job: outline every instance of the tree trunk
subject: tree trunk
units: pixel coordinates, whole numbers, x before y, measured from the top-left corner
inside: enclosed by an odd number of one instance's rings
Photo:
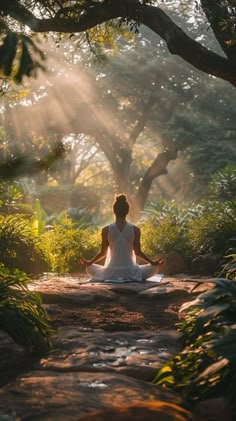
[[[158,155],[152,164],[145,173],[143,178],[141,182],[137,193],[134,199],[136,213],[137,217],[144,208],[153,180],[157,177],[168,173],[167,167],[171,160],[175,160],[177,157],[178,151],[173,149],[169,150],[163,152]]]

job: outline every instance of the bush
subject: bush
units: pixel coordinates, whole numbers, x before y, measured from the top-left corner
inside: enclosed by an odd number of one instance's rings
[[[12,214],[21,214],[31,216],[33,215],[33,209],[31,205],[23,203],[18,203],[16,204],[6,204],[0,207],[0,213],[3,214],[7,215]]]
[[[215,283],[213,288],[201,294],[192,302],[184,304],[180,310],[184,317],[182,322],[179,327],[182,334],[182,351],[163,367],[159,371],[154,381],[154,383],[171,387],[182,394],[185,399],[194,402],[197,400],[220,396],[224,396],[228,398],[235,412],[236,390],[236,282],[227,279],[219,278],[211,282]]]
[[[98,250],[100,242],[100,235],[98,232],[88,228],[83,230],[83,227],[77,227],[76,224],[69,219],[65,217],[60,224],[54,224],[52,229],[41,236],[41,240],[49,258],[51,270],[58,273],[64,273],[77,271],[83,269],[80,265],[79,261],[82,256],[86,258],[91,258]]]
[[[145,217],[142,226],[143,239],[142,241],[145,251],[151,255],[158,253],[156,252],[165,253],[174,250],[182,254],[188,261],[200,254],[216,253],[221,257],[230,246],[230,241],[236,234],[236,205],[235,201],[221,203],[216,201],[203,201],[196,205],[192,204],[184,207],[179,207],[174,203],[169,204],[165,202],[161,202],[148,208],[145,212]]]
[[[220,274],[219,273],[219,277],[224,277],[227,279],[233,280],[236,281],[236,252],[232,253],[232,251],[230,255],[229,253],[227,256],[224,257],[229,261],[223,266],[223,268]]]
[[[235,202],[226,202],[222,204],[213,201],[206,203],[204,212],[196,218],[190,219],[187,226],[187,230],[186,239],[191,248],[194,255],[211,253],[216,254],[223,255],[230,245],[230,241],[233,236],[236,235],[236,207]]]
[[[236,166],[229,165],[224,168],[216,172],[212,177],[209,184],[209,189],[211,196],[219,200],[228,201],[230,201],[236,198]]]
[[[187,245],[185,239],[185,230],[181,224],[174,223],[170,215],[168,215],[163,219],[158,221],[154,218],[150,218],[141,224],[142,232],[142,245],[145,252],[150,256],[154,256],[159,253],[162,254],[167,253],[174,250],[179,252],[184,256],[187,252]]]
[[[12,268],[17,268],[29,274],[36,274],[48,270],[48,264],[47,259],[39,238],[35,235],[26,219],[21,215],[10,215],[8,216],[0,216],[0,262],[6,266]]]
[[[2,265],[0,265],[0,329],[7,333],[18,343],[23,345],[31,352],[35,352],[43,350],[50,345],[50,335],[51,331],[49,327],[47,315],[43,308],[39,294],[30,292],[27,287],[28,278],[26,274],[17,270],[11,270],[6,268]]]

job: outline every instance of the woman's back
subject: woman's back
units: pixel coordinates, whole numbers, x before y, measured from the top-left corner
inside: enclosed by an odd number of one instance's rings
[[[133,249],[134,237],[135,239],[134,228],[131,223],[126,222],[121,231],[116,223],[109,225],[108,230],[108,237],[109,249],[106,261],[105,266],[112,266],[117,268],[132,267],[136,262],[135,255]]]

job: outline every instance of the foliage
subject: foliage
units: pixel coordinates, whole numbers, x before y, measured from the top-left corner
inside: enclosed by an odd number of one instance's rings
[[[50,267],[53,272],[62,273],[77,271],[82,269],[79,262],[82,257],[88,258],[92,258],[97,251],[100,243],[100,237],[97,231],[94,231],[88,228],[84,230],[83,226],[79,226],[71,220],[65,217],[63,218],[60,224],[53,223],[53,229],[47,232],[41,236],[42,245],[43,244],[50,261]]]
[[[236,199],[236,166],[229,165],[224,168],[216,172],[211,178],[211,180],[209,186],[210,192],[212,196],[220,200],[231,200]]]
[[[1,180],[0,187],[0,213],[3,214],[17,214],[15,213],[21,214],[32,215],[33,211],[32,206],[26,203],[22,203],[25,199],[24,190],[20,182],[15,180],[11,182]]]
[[[6,34],[2,40],[2,44],[0,47],[0,69],[5,76],[11,76],[15,82],[21,83],[24,75],[28,77],[34,75],[37,69],[44,69],[42,62],[45,58],[44,54],[38,47],[33,39],[28,36],[7,30]]]
[[[17,181],[13,182],[9,182],[5,181],[2,180],[0,186],[0,205],[7,204],[13,204],[18,203],[23,200],[24,194],[23,190],[22,188]]]
[[[31,219],[31,224],[32,228],[36,235],[39,235],[43,233],[45,229],[46,223],[46,219],[47,215],[46,213],[41,206],[40,201],[37,199],[36,199],[34,204],[33,211],[33,215]]]
[[[196,256],[200,254],[217,253],[222,256],[230,246],[230,241],[236,234],[236,205],[234,201],[221,203],[216,201],[203,201],[197,204],[178,206],[175,202],[169,203],[161,201],[156,204],[146,208],[144,213],[145,217],[142,224],[143,240],[143,244],[146,252],[153,255],[158,252],[166,253],[172,250],[178,251],[188,259]]]
[[[204,193],[209,175],[227,162],[233,162],[235,154],[232,140],[223,141],[226,126],[234,126],[235,99],[231,88],[213,78],[203,77],[179,62],[169,55],[160,41],[157,56],[159,65],[157,70],[156,62],[153,58],[157,46],[155,34],[142,27],[138,35],[129,44],[120,36],[118,43],[121,54],[110,57],[102,68],[98,65],[86,70],[86,76],[81,67],[86,65],[86,57],[83,61],[79,52],[67,54],[76,45],[77,35],[66,41],[62,38],[50,76],[45,74],[43,85],[41,79],[27,98],[30,107],[25,106],[25,101],[11,102],[11,106],[3,112],[8,134],[12,129],[18,149],[30,151],[35,158],[40,159],[49,153],[56,138],[65,136],[63,141],[66,146],[66,156],[56,162],[49,170],[41,172],[35,176],[40,184],[52,179],[61,184],[71,184],[78,181],[94,183],[95,175],[103,173],[106,167],[105,181],[107,176],[112,177],[119,186],[118,191],[125,191],[131,196],[134,207],[137,201],[142,209],[146,197],[140,202],[140,192],[149,191],[151,173],[153,179],[168,170],[166,159],[169,151],[182,151],[182,157],[189,166],[186,171],[192,175],[187,179],[174,177],[175,190],[192,181],[201,181],[200,192]],[[200,35],[199,28],[192,29],[192,24],[185,24],[182,15],[177,15],[176,22],[186,30],[193,31],[195,39]],[[107,194],[107,184],[95,178],[100,182],[102,193]],[[55,201],[45,201],[47,207],[55,207]],[[158,155],[159,160],[150,172],[150,167]],[[127,62],[136,63],[134,72],[132,66],[127,66]],[[28,125],[13,123],[26,120]],[[90,154],[84,159],[85,147]],[[185,155],[183,150],[190,143]],[[166,176],[166,180],[171,182],[171,177]],[[192,194],[192,183],[188,193]],[[50,47],[54,53],[55,44]],[[89,101],[83,100],[87,94]],[[56,201],[58,208],[62,202]],[[164,162],[159,162],[162,155]],[[115,189],[112,182],[110,189]],[[158,190],[158,183],[153,186]],[[6,149],[10,148],[8,140]],[[63,93],[63,101],[59,100]],[[111,164],[103,165],[104,161]],[[196,198],[195,193],[190,199]]]
[[[184,216],[174,203],[169,205],[164,201],[155,206],[146,209],[147,214],[151,215],[141,224],[142,228],[142,235],[143,237],[142,242],[145,252],[150,255],[154,255],[157,253],[167,253],[174,250],[184,254],[187,252],[185,236]]]
[[[29,291],[27,287],[27,283],[29,280],[26,274],[16,269],[12,270],[8,269],[2,265],[0,265],[0,329],[7,333],[18,343],[23,345],[31,352],[36,352],[44,350],[50,345],[50,329],[47,315],[41,303],[40,295]]]
[[[177,355],[158,372],[154,382],[156,384],[169,386],[180,392],[184,397],[192,401],[225,395],[230,401],[232,405],[235,405],[236,393],[236,320],[236,285],[235,281],[221,278],[211,281],[214,287],[199,295],[196,300],[183,305],[180,312],[184,316],[179,328],[182,333],[182,351]]]
[[[224,257],[228,260],[227,263],[225,263],[220,274],[219,273],[219,277],[224,277],[227,279],[236,281],[236,255],[235,251],[230,250],[227,252],[232,252]]]
[[[33,232],[29,222],[21,215],[12,215],[4,216],[0,215],[0,242],[1,246],[0,251],[0,262],[11,268],[17,268],[29,274],[36,274],[47,270],[48,266],[47,257],[39,239]]]
[[[204,71],[223,78],[235,84],[233,75],[235,59],[235,30],[234,25],[235,9],[232,5],[232,0],[221,2],[212,2],[211,0],[189,1],[189,6],[182,2],[155,2],[142,0],[136,1],[130,0],[118,1],[114,0],[104,1],[86,1],[70,3],[62,1],[33,1],[27,2],[20,0],[14,0],[14,2],[2,2],[0,7],[1,15],[0,30],[5,36],[2,47],[2,68],[6,75],[12,74],[12,68],[18,45],[20,64],[17,74],[19,81],[23,75],[31,75],[34,69],[41,66],[38,57],[42,60],[44,56],[32,40],[33,36],[30,32],[25,35],[25,27],[30,28],[32,32],[43,33],[57,32],[59,43],[63,33],[71,34],[89,31],[93,28],[103,26],[112,26],[114,21],[121,19],[133,30],[138,31],[140,24],[144,24],[160,35],[167,44],[171,53],[179,55],[192,64]],[[226,56],[225,58],[218,54],[204,48],[204,43],[187,36],[184,31],[180,31],[174,20],[170,19],[164,10],[169,7],[181,13],[188,19],[194,15],[194,27],[199,19],[199,3],[214,34]],[[100,31],[97,31],[96,40],[99,45]],[[153,28],[153,19],[161,23]],[[29,50],[31,48],[37,57],[33,57]],[[192,54],[188,54],[190,48]],[[196,60],[197,55],[201,58]],[[204,40],[209,37],[205,35]]]
[[[194,254],[199,254],[216,253],[223,254],[230,246],[230,239],[236,235],[236,206],[235,202],[224,202],[223,204],[215,201],[206,201],[204,212],[196,218],[189,221],[186,238]]]

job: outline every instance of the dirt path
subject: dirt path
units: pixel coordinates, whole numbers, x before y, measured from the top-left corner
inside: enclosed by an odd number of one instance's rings
[[[175,326],[178,321],[178,312],[181,305],[187,301],[186,294],[172,294],[170,298],[166,298],[161,297],[157,300],[144,300],[132,295],[125,296],[121,294],[116,302],[110,302],[83,304],[54,304],[46,305],[49,315],[50,321],[53,327],[66,326],[75,326],[87,328],[100,329],[113,332],[116,331],[142,330],[153,331],[158,331],[170,329],[175,329]]]
[[[32,281],[29,289],[39,292],[49,316],[49,320],[55,332],[52,336],[52,349],[41,358],[30,361],[26,354],[25,366],[21,363],[13,373],[9,364],[8,378],[5,378],[0,389],[0,419],[12,419],[11,415],[20,420],[61,421],[74,421],[84,414],[89,414],[96,410],[106,410],[114,406],[137,402],[150,401],[150,395],[154,401],[181,403],[181,399],[172,392],[153,386],[152,381],[158,369],[179,350],[177,327],[179,306],[195,297],[190,293],[193,285],[186,276],[164,278],[160,284],[155,282],[118,284],[93,284],[79,277],[60,277],[55,275]]]

